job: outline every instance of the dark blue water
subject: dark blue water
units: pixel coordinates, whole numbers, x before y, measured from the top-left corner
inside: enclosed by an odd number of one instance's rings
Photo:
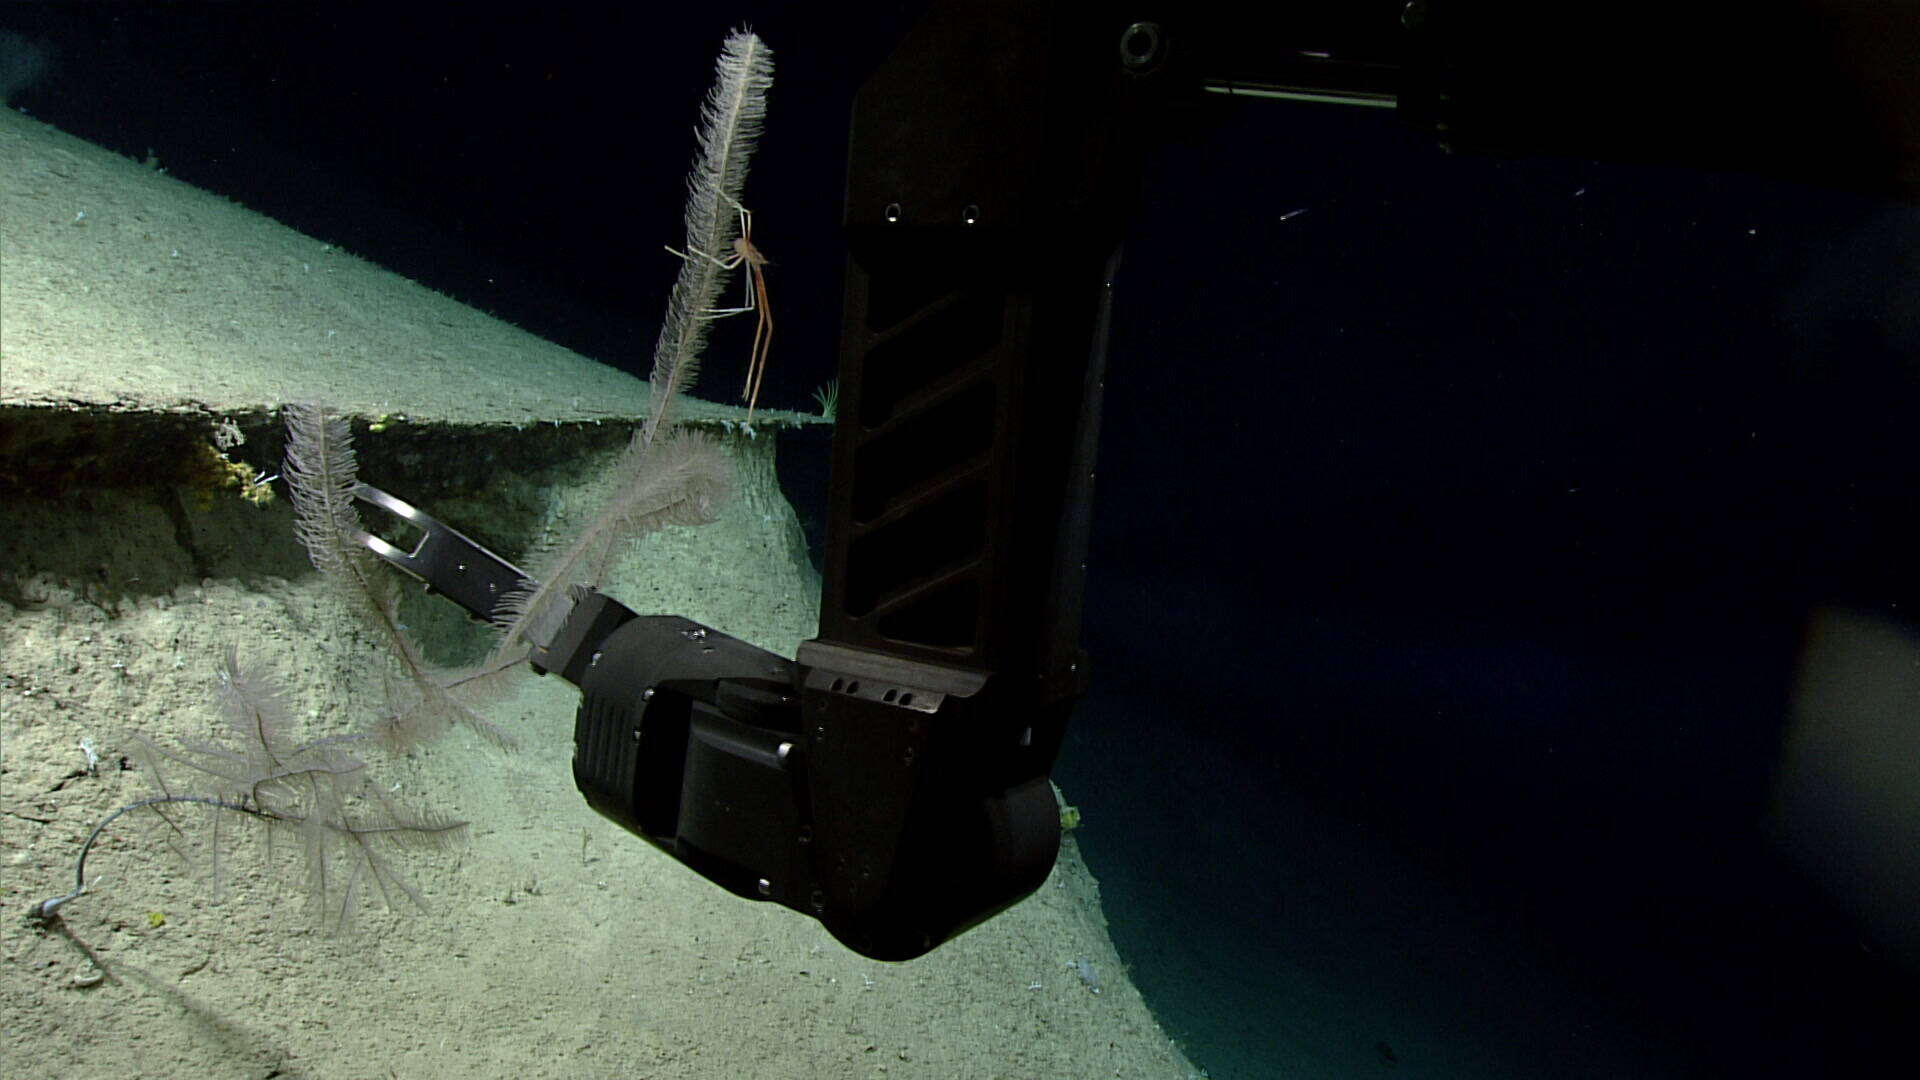
[[[1901,548],[1914,529],[1917,324],[1903,260],[1920,248],[1916,211],[1750,179],[1567,161],[1504,161],[1435,156],[1383,119],[1292,109],[1236,117],[1196,153],[1162,155],[1121,283],[1086,625],[1096,684],[1073,726],[1058,778],[1086,818],[1079,839],[1104,891],[1117,942],[1168,1028],[1214,1076],[1798,1076],[1896,1059],[1917,998],[1887,950],[1773,842],[1772,800],[1809,615],[1838,607],[1904,619],[1917,585]]]

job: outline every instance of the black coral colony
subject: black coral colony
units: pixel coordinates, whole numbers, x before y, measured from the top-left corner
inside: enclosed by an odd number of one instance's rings
[[[391,909],[425,905],[422,895],[395,867],[390,856],[407,850],[443,848],[464,840],[467,823],[394,804],[370,776],[361,747],[404,753],[461,724],[501,749],[513,749],[514,738],[455,699],[449,687],[507,671],[526,655],[526,643],[564,616],[570,585],[601,585],[621,544],[662,527],[711,523],[734,494],[731,463],[711,437],[674,427],[673,406],[693,384],[709,322],[730,310],[717,306],[726,275],[743,263],[717,255],[739,248],[747,216],[741,198],[772,75],[771,53],[757,36],[741,30],[727,39],[704,107],[685,220],[686,246],[655,353],[649,410],[616,468],[621,479],[601,513],[544,567],[545,574],[504,606],[495,656],[479,672],[453,676],[431,670],[398,618],[393,573],[363,546],[364,527],[356,507],[357,461],[348,420],[315,403],[288,406],[285,475],[295,511],[295,530],[314,566],[382,644],[398,674],[387,712],[366,732],[297,740],[280,689],[228,646],[217,689],[227,723],[220,742],[167,748],[140,738],[136,748],[157,793],[116,809],[91,829],[78,854],[72,891],[31,905],[30,916],[46,922],[87,891],[87,858],[110,825],[126,814],[145,809],[162,820],[173,840],[203,850],[217,891],[225,848],[239,826],[263,827],[270,846],[282,838],[298,849],[311,908],[325,925],[344,931],[364,902],[376,897]],[[191,811],[206,818],[197,842],[185,826]]]

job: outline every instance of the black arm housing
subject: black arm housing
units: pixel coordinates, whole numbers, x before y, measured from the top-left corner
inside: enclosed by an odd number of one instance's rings
[[[832,670],[809,669],[678,616],[636,616],[603,595],[589,593],[576,606],[575,620],[611,630],[576,664],[583,700],[576,716],[574,776],[593,808],[740,896],[777,902],[817,918],[846,945],[875,959],[902,960],[916,957],[1037,888],[1051,868],[1058,847],[1058,810],[1044,773],[1008,784],[992,740],[974,738],[991,697],[976,674],[842,656]]]
[[[792,662],[678,617],[639,618],[594,593],[583,598],[550,663],[584,690],[576,734],[575,778],[593,806],[739,895],[778,902],[816,917],[852,949],[882,959],[910,959],[1024,897],[1043,882],[1059,849],[1059,821],[1048,777],[1088,666],[1077,639],[1110,301],[1142,149],[1195,110],[1201,91],[1390,107],[1446,145],[1508,152],[1572,152],[1813,176],[1871,189],[1912,185],[1914,110],[1848,112],[1845,125],[1818,121],[1848,99],[1847,81],[1814,50],[1803,67],[1785,64],[1821,4],[1760,3],[1705,16],[1646,1],[1588,9],[1493,0],[1423,0],[1243,9],[1186,4],[1158,19],[1105,4],[1027,0],[937,3],[861,91],[853,108],[845,214],[848,258],[821,629]],[[1587,18],[1571,33],[1546,20],[1545,9]]]

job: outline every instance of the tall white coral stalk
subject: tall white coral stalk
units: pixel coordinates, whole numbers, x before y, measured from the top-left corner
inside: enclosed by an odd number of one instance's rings
[[[675,398],[693,386],[709,323],[706,313],[717,307],[727,271],[717,262],[731,256],[739,231],[737,208],[741,203],[751,155],[763,123],[773,71],[771,50],[752,31],[740,30],[728,36],[716,65],[717,78],[705,101],[698,135],[700,148],[690,178],[685,217],[687,254],[670,297],[650,379],[652,394],[650,413],[641,433],[641,448],[650,448],[661,432],[670,427],[669,415]]]

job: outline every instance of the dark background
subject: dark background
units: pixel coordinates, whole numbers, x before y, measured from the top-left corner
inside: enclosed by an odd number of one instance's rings
[[[1097,668],[1058,769],[1131,973],[1170,1030],[1214,1076],[1788,1076],[1855,1073],[1901,1054],[1916,998],[1883,947],[1775,850],[1767,813],[1808,613],[1842,607],[1906,623],[1913,582],[1920,224],[1912,207],[1750,176],[1579,159],[1445,155],[1386,113],[1282,104],[1220,108],[1203,129],[1153,155],[1118,294],[1085,634]],[[745,5],[711,13],[333,4],[6,5],[0,23],[53,60],[12,102],[66,130],[129,154],[595,358],[644,376],[667,291],[698,102],[725,31],[750,21],[776,51],[776,85],[748,193],[779,319],[766,398],[796,409],[833,373],[843,257],[838,228],[849,100],[912,14],[904,6]],[[715,337],[702,395],[730,396],[750,325]],[[818,524],[814,493],[796,486],[802,513]],[[796,444],[786,456],[824,461],[818,445]]]

